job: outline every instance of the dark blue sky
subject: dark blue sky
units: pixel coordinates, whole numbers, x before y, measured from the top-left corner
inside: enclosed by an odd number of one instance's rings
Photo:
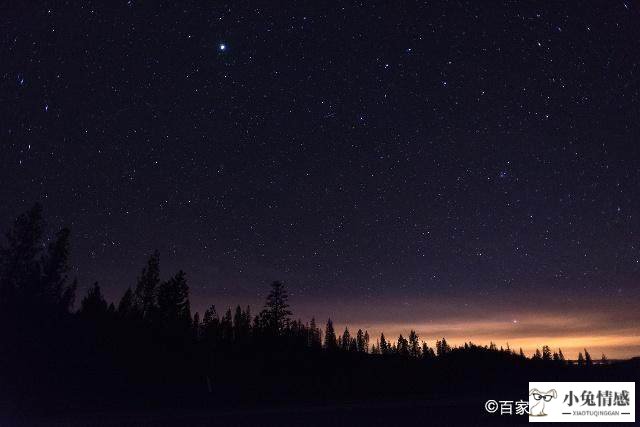
[[[592,307],[597,300],[612,309],[622,302],[639,302],[640,114],[640,10],[636,1],[542,2],[432,2],[408,5],[385,2],[350,2],[323,7],[309,1],[276,5],[272,2],[55,2],[5,4],[1,14],[1,122],[0,218],[3,227],[35,201],[41,201],[52,226],[72,226],[74,266],[84,288],[97,279],[112,300],[131,286],[152,249],[159,248],[165,277],[181,267],[187,272],[196,309],[208,304],[260,302],[271,279],[285,280],[302,312],[331,313],[337,304],[356,321],[361,310],[347,302],[356,301],[384,317],[388,309],[435,300],[467,304],[495,300],[527,308],[540,303],[540,294],[551,295],[555,306]]]

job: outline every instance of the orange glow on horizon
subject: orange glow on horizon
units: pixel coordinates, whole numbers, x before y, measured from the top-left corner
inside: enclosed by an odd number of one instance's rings
[[[395,342],[400,333],[406,338],[411,329],[415,330],[422,341],[426,341],[430,347],[434,347],[437,339],[445,338],[450,345],[457,346],[469,342],[479,345],[489,345],[491,341],[499,347],[510,348],[518,352],[520,348],[529,356],[546,344],[555,352],[560,348],[567,359],[576,359],[578,354],[586,348],[594,360],[599,359],[603,353],[610,359],[625,359],[640,355],[640,333],[637,327],[615,325],[600,322],[597,318],[587,320],[583,317],[553,316],[531,316],[516,319],[494,320],[463,320],[446,323],[423,322],[418,324],[393,322],[383,323],[372,323],[365,326],[347,325],[353,335],[358,328],[366,329],[370,335],[370,343],[375,343],[383,332],[388,341]],[[336,333],[340,336],[346,325],[335,323]]]

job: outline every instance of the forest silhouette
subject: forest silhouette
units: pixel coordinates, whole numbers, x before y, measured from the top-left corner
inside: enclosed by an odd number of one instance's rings
[[[160,254],[156,251],[142,268],[136,282],[115,302],[106,301],[97,282],[75,305],[77,281],[71,278],[69,262],[71,231],[63,227],[47,243],[42,207],[38,204],[16,219],[0,250],[0,305],[2,410],[11,414],[66,412],[102,408],[217,408],[238,405],[265,405],[353,400],[476,398],[479,405],[487,398],[526,398],[527,381],[627,380],[638,372],[638,360],[610,364],[605,357],[594,361],[586,349],[575,362],[566,360],[561,350],[545,346],[529,359],[521,350],[468,343],[454,347],[442,337],[430,345],[412,329],[406,338],[371,337],[366,330],[336,332],[330,318],[320,327],[315,319],[305,322],[294,317],[284,283],[273,282],[263,308],[254,314],[249,306],[220,311],[213,305],[201,315],[191,311],[187,275],[181,270],[163,281],[160,272]]]

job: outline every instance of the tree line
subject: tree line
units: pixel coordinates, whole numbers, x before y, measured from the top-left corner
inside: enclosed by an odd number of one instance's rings
[[[451,352],[483,349],[490,352],[497,352],[527,359],[521,348],[518,353],[509,348],[498,348],[493,342],[488,346],[478,346],[470,342],[458,347],[451,347],[445,338],[437,340],[434,346],[428,346],[413,329],[406,338],[401,333],[393,343],[383,333],[373,342],[367,330],[358,329],[353,335],[347,326],[341,334],[336,333],[331,319],[327,320],[324,330],[317,326],[315,317],[308,322],[293,319],[286,288],[282,282],[273,282],[263,309],[253,317],[250,307],[229,308],[220,316],[214,305],[206,309],[202,317],[197,312],[192,315],[186,274],[181,269],[167,280],[160,279],[160,256],[157,250],[149,258],[137,279],[135,286],[127,289],[116,305],[106,301],[97,281],[81,300],[78,312],[72,311],[78,282],[69,278],[70,229],[63,228],[44,244],[45,226],[41,205],[36,205],[16,219],[12,228],[6,235],[6,244],[0,248],[0,309],[5,313],[30,313],[42,317],[56,317],[73,314],[86,321],[108,325],[116,321],[134,325],[134,329],[160,331],[163,338],[170,342],[202,342],[211,350],[237,345],[246,346],[278,338],[303,347],[330,352],[346,352],[385,356],[396,355],[401,357],[431,359],[445,356]],[[549,346],[543,346],[542,351],[537,350],[530,360],[562,365],[574,363],[566,360],[561,349],[552,352]],[[578,355],[576,366],[589,367],[595,363],[586,349]],[[602,355],[601,363],[607,362],[606,356]]]

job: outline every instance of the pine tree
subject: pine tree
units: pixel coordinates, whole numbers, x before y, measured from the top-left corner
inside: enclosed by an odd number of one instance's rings
[[[233,340],[233,325],[231,309],[229,308],[223,317],[220,322],[220,326],[222,338],[223,342],[231,343]]]
[[[381,333],[379,348],[382,355],[386,355],[390,353],[390,348],[385,338],[384,333]]]
[[[578,364],[578,367],[584,367],[585,365],[585,359],[582,353],[583,352],[579,352],[577,364]]]
[[[590,353],[585,349],[584,348],[585,358],[585,365],[588,369],[589,368],[593,366],[593,362]]]
[[[288,294],[283,284],[278,281],[276,281],[271,284],[271,290],[267,298],[264,309],[261,314],[265,326],[269,332],[276,335],[280,335],[285,329],[290,321],[289,317],[293,313],[289,310],[288,299]]]
[[[191,323],[190,305],[188,297],[189,291],[184,271],[180,270],[176,275],[159,286],[157,292],[157,309],[159,317],[164,325],[168,324],[185,326]]]
[[[156,308],[159,303],[158,296],[160,282],[159,259],[159,253],[156,249],[147,262],[147,264],[138,278],[135,293],[135,299],[137,308],[141,315],[146,320],[151,320]]]
[[[315,318],[312,318],[310,323],[309,330],[309,339],[308,346],[315,349],[318,349],[322,347],[321,335],[321,331],[316,325]]]
[[[89,290],[87,295],[82,299],[79,313],[81,316],[94,319],[98,319],[104,317],[106,314],[108,309],[108,305],[101,292],[98,282],[95,282],[93,286]]]
[[[427,344],[427,342],[423,341],[422,344],[422,356],[424,359],[428,359],[430,356],[429,352],[429,348]]]
[[[118,305],[117,312],[120,317],[128,319],[134,317],[136,313],[135,307],[135,303],[133,291],[129,287],[125,292],[120,301]]]
[[[47,316],[52,313],[67,313],[73,304],[76,288],[76,282],[68,283],[67,273],[69,269],[68,265],[70,232],[66,227],[59,231],[43,253],[44,244],[42,240],[45,228],[41,206],[37,203],[27,212],[17,217],[11,230],[6,234],[7,246],[0,248],[0,313],[24,313],[28,311],[37,315]]]
[[[350,333],[347,327],[346,326],[342,336],[341,343],[341,349],[347,351],[350,349],[351,345],[351,338]]]
[[[416,358],[420,357],[421,351],[419,342],[419,338],[417,334],[414,330],[411,330],[409,336],[409,355],[412,357]]]
[[[201,332],[201,328],[202,326],[200,321],[200,317],[198,312],[196,312],[193,317],[192,325],[193,331],[193,336],[195,340],[199,340],[200,338]]]
[[[202,330],[203,340],[207,342],[210,345],[215,346],[218,342],[220,330],[219,325],[219,319],[214,305],[211,305],[205,312],[203,316],[202,326]]]
[[[396,346],[396,353],[402,356],[409,356],[410,352],[409,351],[409,342],[400,334],[397,341]]]
[[[70,269],[68,264],[70,249],[70,229],[64,228],[57,233],[55,239],[49,244],[46,256],[42,259],[42,287],[45,294],[45,298],[48,304],[59,307],[65,312],[69,310],[73,304],[75,293],[75,285],[69,285],[67,273]]]
[[[44,222],[42,216],[42,207],[37,203],[27,212],[20,215],[14,222],[13,227],[6,235],[8,246],[0,248],[0,312],[3,313],[7,310],[21,311],[22,306],[32,302],[37,297],[40,272],[39,258],[42,252],[42,246],[41,242],[44,231]]]
[[[379,355],[380,353],[379,344],[373,344],[371,347],[371,349],[370,354],[375,355]]]
[[[355,353],[358,352],[358,347],[357,342],[355,338],[351,338],[350,343],[349,341],[349,346],[348,350],[351,352]]]
[[[450,352],[451,349],[447,342],[445,338],[443,336],[442,340],[440,340],[436,341],[436,353],[438,357],[441,357]]]
[[[326,325],[325,338],[324,347],[328,350],[334,350],[338,348],[337,340],[332,321],[329,317]]]
[[[246,311],[243,311],[239,305],[235,308],[235,313],[233,319],[233,330],[234,340],[240,343],[244,343],[248,342],[250,331],[250,310],[248,306]]]
[[[356,344],[356,351],[359,352],[365,352],[365,345],[364,334],[362,330],[358,329],[356,336],[355,342]]]
[[[549,346],[545,345],[543,346],[542,355],[542,360],[546,361],[550,361],[552,360],[552,356],[551,351]]]

